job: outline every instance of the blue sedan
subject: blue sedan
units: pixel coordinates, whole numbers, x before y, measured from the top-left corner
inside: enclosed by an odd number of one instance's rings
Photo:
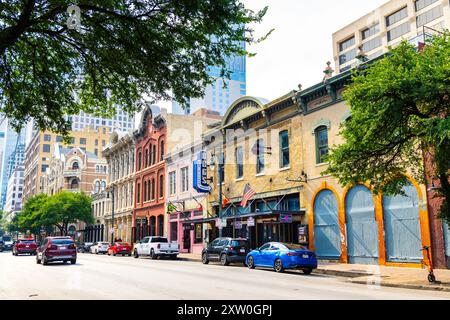
[[[252,251],[247,254],[246,261],[248,268],[253,269],[256,267],[268,267],[273,268],[277,272],[282,272],[286,269],[301,269],[306,274],[310,274],[313,270],[317,268],[317,259],[315,253],[302,246],[297,244],[292,244],[275,242],[271,242],[265,244],[258,249]]]

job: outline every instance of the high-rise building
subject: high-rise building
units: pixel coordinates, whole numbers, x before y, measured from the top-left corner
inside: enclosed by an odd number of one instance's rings
[[[101,127],[105,127],[109,128],[109,132],[116,131],[128,131],[134,129],[134,115],[131,115],[124,111],[122,107],[117,106],[115,115],[110,118],[100,117],[90,114],[81,111],[78,115],[69,116],[65,117],[72,122],[72,131],[81,131],[89,126],[95,129]]]
[[[10,176],[8,182],[6,198],[6,202],[4,207],[4,211],[8,214],[12,214],[13,215],[18,212],[22,210],[23,190],[24,168],[23,161],[22,164],[15,167]],[[13,217],[12,215],[9,220]]]
[[[225,79],[221,78],[221,67],[212,66],[208,67],[208,73],[211,77],[215,78],[215,82],[205,87],[205,94],[203,98],[190,99],[189,106],[187,109],[183,109],[179,103],[174,100],[172,102],[172,113],[177,114],[191,114],[199,109],[204,108],[209,110],[216,111],[223,115],[232,102],[246,95],[246,56],[233,56],[227,58],[227,63],[225,69],[230,72],[230,79]],[[245,42],[240,42],[241,47],[245,49]]]
[[[391,0],[373,11],[346,26],[333,34],[333,52],[337,74],[343,72],[355,67],[358,61],[356,57],[360,53],[364,53],[369,60],[380,56],[388,51],[388,46],[396,47],[404,38],[417,46],[418,42],[423,42],[426,35],[431,35],[436,33],[445,29],[450,29],[450,4],[448,0]]]
[[[5,119],[6,125],[6,129],[4,133],[4,137],[2,145],[3,152],[1,161],[0,190],[0,206],[3,210],[6,200],[8,181],[14,167],[14,163],[16,159],[16,155],[23,158],[23,151],[25,140],[25,128],[18,134],[12,126],[8,123],[8,119]],[[22,153],[20,151],[22,148]]]

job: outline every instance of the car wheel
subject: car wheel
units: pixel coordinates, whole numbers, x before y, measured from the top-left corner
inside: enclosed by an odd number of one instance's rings
[[[136,249],[135,249],[133,254],[134,258],[139,258],[139,255]]]
[[[131,253],[129,253],[128,255],[130,258],[131,254]]]
[[[204,253],[202,255],[202,263],[204,264],[208,264],[209,262],[208,257],[207,259],[207,255],[208,254]]]
[[[69,261],[65,260],[64,259],[63,264],[65,264]]]
[[[71,262],[71,264],[76,264],[76,259],[72,259]]]
[[[36,254],[36,263],[39,264],[41,263],[41,261]]]
[[[42,264],[45,266],[48,265],[48,261],[45,257],[45,255],[42,260]]]
[[[281,259],[277,258],[274,263],[274,270],[279,273],[283,272],[284,271],[284,267],[283,267]]]
[[[152,249],[150,253],[150,258],[153,260],[157,259],[157,257],[153,249]]]
[[[308,275],[312,273],[313,269],[311,268],[303,268],[302,270],[304,274]]]
[[[223,266],[228,266],[229,264],[228,258],[226,254],[222,254],[220,258],[220,261]]]
[[[116,253],[113,253],[113,256],[116,256]]]
[[[108,251],[107,255],[108,253],[108,257],[109,256],[112,254]]]
[[[247,260],[247,267],[250,269],[254,269],[255,267],[254,262],[254,258],[251,256],[249,256]]]

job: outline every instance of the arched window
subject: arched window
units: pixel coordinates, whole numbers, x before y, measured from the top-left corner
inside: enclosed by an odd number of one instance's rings
[[[323,163],[327,161],[326,159],[328,154],[328,128],[325,126],[319,126],[319,127],[315,129],[316,154],[316,163],[318,164]]]
[[[163,161],[164,159],[164,141],[161,141],[160,146],[160,161]]]
[[[77,179],[73,179],[71,182],[70,188],[73,189],[78,189],[79,185],[78,181]]]
[[[106,182],[104,179],[101,183],[101,189],[103,192],[106,188]]]
[[[151,187],[152,183],[151,181],[147,182],[149,183],[147,193],[147,199],[150,200],[151,200]]]
[[[145,151],[145,167],[148,167],[149,165],[149,151],[147,148]]]
[[[76,161],[75,160],[72,164],[72,170],[78,170],[79,168],[79,163]]]
[[[265,152],[265,148],[264,139],[258,139],[256,143],[256,173],[258,174],[264,171],[265,163],[265,158],[264,160]]]
[[[154,200],[155,198],[155,179],[152,179],[151,190],[151,199]]]
[[[99,193],[100,189],[100,183],[101,182],[97,181],[95,183],[95,193]]]
[[[147,197],[147,190],[148,186],[147,181],[144,181],[144,187],[143,198],[144,202],[148,200]]]
[[[161,199],[164,195],[164,186],[163,182],[164,180],[163,175],[160,175],[159,178],[159,196]]]
[[[285,168],[289,167],[290,162],[289,147],[289,135],[287,130],[280,132],[279,137],[280,157],[280,168]]]
[[[143,153],[139,152],[138,157],[138,168],[139,172],[141,170],[142,158],[142,154]]]
[[[164,215],[159,215],[157,219],[157,226],[158,232],[158,236],[163,236],[164,230]]]
[[[153,154],[152,163],[155,164],[156,162],[156,145],[153,145]]]

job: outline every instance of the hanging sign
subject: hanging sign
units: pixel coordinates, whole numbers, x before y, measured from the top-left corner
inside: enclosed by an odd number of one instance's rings
[[[197,192],[202,193],[208,193],[212,190],[208,183],[207,178],[207,156],[206,151],[200,151],[196,159],[193,163],[193,187]]]
[[[235,229],[242,229],[242,222],[240,221],[235,221]]]
[[[280,214],[279,217],[279,222],[282,223],[292,223],[292,215],[290,214]]]
[[[255,221],[253,217],[249,217],[247,221],[247,226],[251,227],[254,226],[255,226]]]

